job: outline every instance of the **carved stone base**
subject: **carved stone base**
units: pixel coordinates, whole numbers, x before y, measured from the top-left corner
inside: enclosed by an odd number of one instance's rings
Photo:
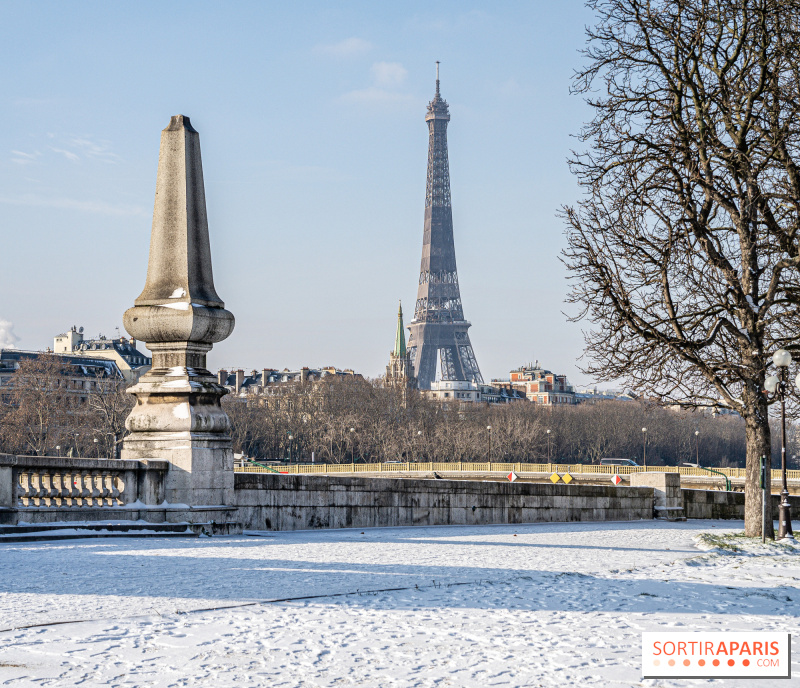
[[[139,432],[131,434],[125,439],[122,452],[122,459],[144,459],[154,457],[169,461],[170,466],[165,479],[165,500],[170,504],[185,504],[193,506],[207,506],[232,505],[234,485],[233,456],[230,438],[214,433],[195,433],[185,432]]]
[[[229,505],[233,504],[233,459],[229,419],[220,405],[220,399],[226,392],[225,388],[217,384],[207,371],[176,366],[170,369],[153,369],[128,391],[136,397],[137,403],[126,421],[126,426],[130,433],[123,442],[122,458],[137,459],[157,458],[169,462],[170,466],[165,482],[165,498],[169,504],[185,504],[193,506]]]

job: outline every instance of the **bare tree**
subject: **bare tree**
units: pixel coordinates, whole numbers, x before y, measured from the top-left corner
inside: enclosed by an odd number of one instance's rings
[[[83,410],[80,403],[80,396],[71,387],[76,382],[70,379],[67,366],[56,356],[40,356],[36,358],[22,360],[9,383],[10,390],[4,395],[7,403],[0,432],[4,446],[12,452],[29,453],[41,456],[53,451],[63,441],[70,442],[77,428],[83,425]]]
[[[569,246],[562,257],[574,276],[570,300],[582,308],[576,318],[587,318],[600,327],[587,336],[588,373],[602,380],[623,379],[635,389],[688,405],[724,406],[736,410],[745,419],[747,444],[746,534],[760,534],[759,457],[771,453],[767,399],[762,390],[771,353],[780,346],[794,348],[798,330],[798,220],[800,216],[800,116],[800,46],[798,36],[800,5],[796,0],[591,0],[588,4],[598,14],[597,26],[588,29],[587,65],[576,75],[575,90],[586,95],[595,115],[582,132],[590,150],[574,156],[570,165],[586,195],[576,207],[564,208]]]
[[[90,380],[87,398],[88,426],[86,436],[87,441],[84,445],[84,455],[88,455],[92,444],[96,444],[96,454],[109,458],[119,458],[122,440],[125,434],[125,421],[136,401],[126,391],[128,385],[122,377],[106,371],[102,374],[98,371]]]

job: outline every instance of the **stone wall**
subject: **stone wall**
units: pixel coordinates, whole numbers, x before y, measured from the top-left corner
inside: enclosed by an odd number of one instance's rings
[[[682,489],[686,518],[693,519],[744,519],[744,512],[745,496],[743,492],[731,492],[711,490]],[[790,495],[789,500],[792,507],[793,522],[800,521],[800,497]],[[772,511],[773,521],[778,519],[778,505],[780,501],[780,495],[772,494]]]
[[[287,530],[325,528],[355,528],[420,525],[470,525],[539,522],[650,520],[653,516],[653,488],[520,483],[479,482],[296,475],[279,475],[260,473],[236,473],[235,492],[239,520],[245,529],[262,530]]]

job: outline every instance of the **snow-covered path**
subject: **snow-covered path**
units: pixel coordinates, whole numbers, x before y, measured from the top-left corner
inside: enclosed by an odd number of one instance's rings
[[[687,685],[701,681],[640,681],[640,632],[681,625],[696,630],[778,630],[800,634],[800,556],[731,556],[701,553],[691,540],[697,533],[741,531],[741,522],[692,522],[675,524],[653,522],[381,529],[271,533],[267,536],[188,540],[94,540],[0,546],[0,629],[70,620],[85,622],[0,631],[0,685],[222,686],[231,685],[298,686],[582,686]],[[279,602],[262,601],[344,593],[356,594]],[[214,611],[191,611],[249,603],[259,603]],[[367,592],[402,587],[394,592]]]

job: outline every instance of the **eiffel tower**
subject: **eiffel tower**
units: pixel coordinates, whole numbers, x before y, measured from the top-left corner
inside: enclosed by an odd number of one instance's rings
[[[442,380],[463,380],[479,383],[483,381],[468,335],[471,324],[464,319],[457,273],[453,231],[447,140],[447,126],[450,119],[448,104],[440,95],[439,64],[437,60],[436,90],[434,98],[428,105],[426,119],[429,129],[429,142],[423,246],[417,298],[414,317],[409,326],[410,332],[408,346],[419,388],[430,389],[437,376]]]

